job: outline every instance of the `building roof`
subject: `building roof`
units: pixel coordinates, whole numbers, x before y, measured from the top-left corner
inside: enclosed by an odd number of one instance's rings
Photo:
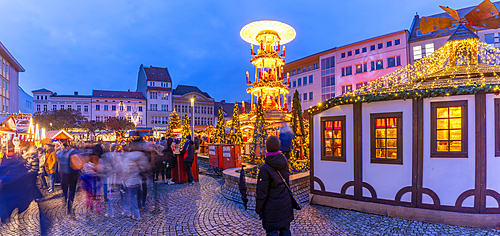
[[[93,97],[97,97],[116,98],[120,98],[139,99],[145,99],[144,95],[140,92],[122,91],[117,91],[99,90],[93,90],[92,98]]]
[[[178,85],[173,91],[172,95],[182,95],[194,92],[197,93],[201,94],[206,97],[209,98],[211,98],[209,94],[200,90],[199,88],[195,86],[183,85]]]
[[[0,41],[0,53],[5,55],[12,64],[14,67],[15,65],[16,70],[20,72],[25,72],[25,70],[20,64],[12,55]]]
[[[163,68],[150,66],[148,69],[148,67],[144,67],[145,73],[146,73],[146,77],[148,81],[157,81],[168,82],[172,82],[167,68]]]
[[[415,15],[412,25],[410,29],[410,35],[408,41],[409,42],[419,41],[436,37],[440,37],[450,35],[454,32],[457,27],[456,25],[454,28],[449,29],[445,29],[439,30],[432,32],[426,33],[424,34],[418,33],[420,29],[420,19],[419,15]],[[468,13],[477,6],[472,6],[463,8],[459,9],[456,9],[460,17],[464,17]],[[453,19],[447,13],[443,11],[442,13],[428,16],[431,17],[437,17]],[[494,2],[493,3],[497,9],[500,9],[500,1]]]
[[[449,41],[454,40],[466,39],[473,38],[479,38],[476,34],[462,24],[460,24],[452,35],[450,36]]]
[[[53,92],[47,89],[43,88],[42,89],[34,90],[33,89],[32,93],[39,92],[51,92],[51,93]]]

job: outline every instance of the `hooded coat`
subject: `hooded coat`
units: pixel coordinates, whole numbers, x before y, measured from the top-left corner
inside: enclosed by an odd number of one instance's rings
[[[194,156],[195,152],[194,143],[192,140],[188,139],[185,143],[181,151],[180,149],[180,154],[185,155],[186,150],[188,152],[186,157],[184,158],[184,162],[193,162],[194,160]]]
[[[261,217],[263,224],[263,228],[268,231],[278,230],[285,227],[288,227],[290,223],[294,218],[290,193],[277,171],[279,171],[288,184],[290,175],[288,162],[283,154],[278,154],[265,157],[265,164],[260,169],[258,177],[256,193],[256,213]]]

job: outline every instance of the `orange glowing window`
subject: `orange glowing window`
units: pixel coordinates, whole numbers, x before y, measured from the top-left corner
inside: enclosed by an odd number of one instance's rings
[[[467,134],[466,123],[467,117],[466,108],[467,101],[455,101],[451,102],[441,102],[431,103],[431,114],[432,118],[431,125],[432,130],[431,139],[432,144],[431,157],[467,157]]]
[[[402,150],[402,126],[401,121],[402,113],[381,113],[377,114],[371,114],[372,130],[372,158],[371,156],[372,163],[377,163],[402,164],[401,148]]]
[[[322,160],[337,161],[345,161],[345,116],[340,116],[338,117],[330,117],[322,118]]]

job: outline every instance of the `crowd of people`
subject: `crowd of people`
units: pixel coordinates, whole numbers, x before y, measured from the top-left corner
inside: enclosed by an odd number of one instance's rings
[[[3,223],[8,220],[13,211],[17,208],[19,213],[25,211],[33,201],[37,202],[55,192],[57,186],[61,187],[68,216],[74,215],[73,204],[78,188],[85,198],[85,203],[87,207],[96,212],[106,211],[105,216],[113,217],[115,213],[109,197],[111,193],[119,194],[124,205],[122,214],[140,220],[140,209],[146,207],[146,201],[148,193],[148,183],[175,184],[172,178],[172,169],[176,164],[175,152],[183,155],[188,177],[189,184],[193,184],[193,176],[190,168],[194,159],[195,143],[188,135],[184,146],[180,147],[180,139],[162,137],[159,141],[154,139],[145,142],[140,136],[136,136],[131,143],[95,143],[91,142],[81,143],[53,142],[40,147],[27,145],[16,152],[14,148],[5,149],[0,152],[0,219]]]

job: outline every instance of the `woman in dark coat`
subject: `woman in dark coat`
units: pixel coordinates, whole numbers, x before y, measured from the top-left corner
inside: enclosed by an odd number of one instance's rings
[[[278,172],[279,171],[287,183],[289,182],[289,177],[290,175],[288,163],[285,156],[279,152],[280,140],[275,136],[270,136],[266,141],[266,147],[267,151],[265,160],[265,164],[261,167],[259,172],[256,193],[256,212],[262,220],[263,227],[266,231],[267,235],[291,235],[290,228],[290,224],[294,219],[291,197],[290,193]]]

